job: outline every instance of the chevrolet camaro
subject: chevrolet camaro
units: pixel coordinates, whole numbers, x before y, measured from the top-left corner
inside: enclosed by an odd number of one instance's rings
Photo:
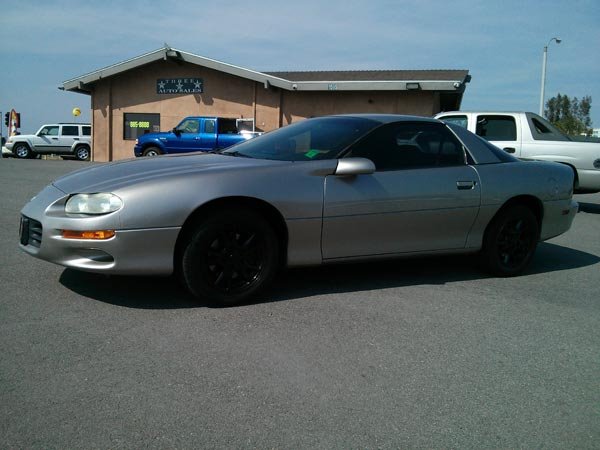
[[[365,114],[322,117],[301,121],[218,152],[152,157],[94,165],[59,178],[44,189],[21,209],[20,248],[30,255],[74,269],[107,274],[142,275],[177,275],[188,290],[201,299],[219,304],[232,304],[248,299],[271,281],[280,268],[405,256],[462,253],[478,254],[490,272],[501,277],[521,274],[530,263],[538,243],[568,231],[578,209],[572,198],[573,172],[566,166],[553,162],[520,161],[459,126],[419,117]]]

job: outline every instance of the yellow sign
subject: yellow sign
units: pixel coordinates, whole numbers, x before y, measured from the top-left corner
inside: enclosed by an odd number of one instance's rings
[[[73,108],[72,112],[73,116],[77,117],[78,116],[81,114],[81,110],[77,107],[76,107],[74,108]]]

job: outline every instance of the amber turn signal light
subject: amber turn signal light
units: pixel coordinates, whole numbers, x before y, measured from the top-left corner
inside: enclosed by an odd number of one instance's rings
[[[102,230],[84,231],[66,230],[62,230],[62,237],[66,239],[76,239],[99,240],[104,240],[112,238],[115,234],[115,230]]]

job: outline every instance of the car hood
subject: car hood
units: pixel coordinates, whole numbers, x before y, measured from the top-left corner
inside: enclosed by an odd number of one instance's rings
[[[174,133],[170,131],[166,131],[168,132],[163,132],[149,133],[141,135],[137,138],[139,143],[140,142],[158,139],[162,137],[167,137],[165,136],[173,135]]]
[[[56,180],[52,183],[55,187],[68,194],[81,193],[109,192],[138,183],[151,183],[159,178],[165,178],[214,172],[246,171],[253,169],[263,169],[269,167],[289,165],[293,162],[246,158],[201,152],[191,154],[138,158],[97,165],[73,172]],[[335,159],[331,164],[334,169],[336,163]]]
[[[36,135],[32,134],[19,134],[11,136],[10,135],[7,139],[7,142],[11,142],[13,141],[26,139],[29,140],[34,138],[37,137]]]

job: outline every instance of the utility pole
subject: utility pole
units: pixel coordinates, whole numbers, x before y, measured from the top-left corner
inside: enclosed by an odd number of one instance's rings
[[[561,43],[561,39],[557,38],[558,37],[553,37],[544,48],[543,53],[542,77],[541,82],[541,93],[540,98],[539,115],[543,118],[544,110],[544,105],[545,87],[546,71],[547,59],[547,55],[548,47],[552,41],[556,41],[557,45]]]

